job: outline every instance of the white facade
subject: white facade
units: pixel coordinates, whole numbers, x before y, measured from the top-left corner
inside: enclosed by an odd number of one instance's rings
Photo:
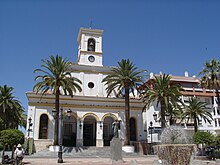
[[[116,98],[113,95],[107,98],[104,84],[102,82],[103,78],[111,72],[110,67],[103,66],[102,61],[102,30],[89,29],[81,28],[78,37],[79,50],[78,51],[78,64],[73,63],[71,68],[72,76],[76,77],[82,81],[82,92],[77,92],[73,97],[61,95],[60,100],[60,106],[63,110],[64,114],[63,127],[63,141],[64,145],[77,146],[96,146],[100,147],[108,145],[113,132],[111,127],[114,120],[121,120],[120,138],[124,139],[125,133],[124,99]],[[33,124],[33,131],[29,135],[34,138],[37,151],[38,150],[43,149],[48,145],[52,144],[54,137],[54,119],[52,115],[52,111],[55,106],[55,96],[51,94],[46,94],[41,98],[41,94],[36,94],[32,92],[27,92],[28,102],[28,117],[32,118]],[[147,136],[143,126],[142,105],[141,101],[137,99],[130,99],[130,114],[132,126],[131,140],[134,141],[146,140]],[[70,119],[66,115],[66,111],[70,109],[72,111]]]
[[[102,147],[110,144],[109,143],[113,132],[112,129],[112,122],[115,120],[121,120],[119,136],[123,141],[125,137],[125,114],[124,99],[115,97],[114,94],[107,98],[105,87],[102,82],[103,78],[111,72],[111,67],[103,66],[102,35],[104,30],[89,29],[81,28],[77,40],[79,45],[78,54],[78,60],[77,64],[73,63],[71,69],[72,76],[81,80],[82,84],[82,91],[76,93],[73,97],[61,95],[60,98],[60,106],[64,113],[63,128],[63,144],[67,146],[93,146]],[[30,137],[34,137],[36,149],[40,150],[53,143],[54,135],[54,117],[52,116],[52,112],[55,106],[55,96],[51,94],[46,94],[42,98],[40,94],[36,94],[33,92],[27,92],[28,102],[28,118],[31,118],[33,124],[30,134]],[[153,122],[152,142],[160,142],[160,137],[158,133],[161,129],[160,122],[154,121],[153,116],[154,113],[158,114],[160,110],[160,105],[158,108],[155,103],[149,109],[142,113],[142,109],[143,105],[139,99],[133,98],[130,101],[130,113],[131,141],[144,141],[147,139],[149,143],[151,140],[150,122]],[[213,91],[198,87],[199,79],[194,77],[189,77],[187,73],[185,76],[172,76],[171,81],[180,83],[182,87],[187,91],[182,95],[182,100],[187,103],[188,96],[189,97],[195,96],[208,103],[214,119],[211,124],[206,123],[202,120],[199,126],[199,130],[209,131],[215,133],[220,133],[220,110],[215,100],[215,95]],[[189,133],[193,131],[193,125],[187,124],[182,125]],[[67,117],[66,113],[67,109],[72,111],[70,119]],[[26,128],[30,128],[28,124]]]
[[[200,124],[198,126],[198,130],[204,131],[208,131],[214,134],[219,134],[220,132],[220,110],[216,102],[215,92],[212,90],[202,88],[199,84],[200,80],[194,76],[193,77],[189,77],[188,72],[183,76],[171,76],[171,82],[180,84],[184,90],[183,94],[181,98],[183,103],[187,104],[190,97],[197,97],[202,102],[206,102],[212,116],[214,120],[210,124],[202,119],[201,120]],[[157,107],[154,103],[145,113],[145,118],[147,122],[145,124],[145,128],[149,129],[151,120],[153,123],[153,128],[152,141],[155,142],[160,142],[160,134],[156,132],[160,132],[160,122],[156,121],[152,118],[154,113],[158,114],[160,110],[160,106]],[[194,125],[193,121],[189,121],[187,124],[187,120],[186,120],[182,122],[182,127],[186,130],[188,134],[192,135],[194,132]],[[149,134],[148,135],[148,141],[151,142],[151,133],[148,129]],[[169,125],[168,119],[167,121],[167,125]],[[153,76],[152,72],[150,76]]]

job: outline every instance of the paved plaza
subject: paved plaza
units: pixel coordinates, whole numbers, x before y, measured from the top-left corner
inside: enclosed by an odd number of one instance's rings
[[[97,157],[95,158],[64,158],[64,163],[62,164],[84,165],[108,165],[112,164],[112,160],[111,162],[110,158],[103,158]],[[124,158],[122,163],[118,163],[116,164],[131,165],[144,165],[148,164],[150,165],[155,163],[153,163],[157,158],[154,156],[150,156],[152,157],[148,157],[144,158],[143,157],[129,158]],[[31,164],[36,165],[40,164],[49,165],[58,164],[57,162],[57,158],[28,158],[28,157],[24,159],[25,164]]]
[[[69,158],[64,158],[64,165],[71,165],[69,164],[76,165],[111,165],[112,163],[110,159],[108,158],[102,158],[98,157],[94,158],[71,158],[67,157]],[[124,162],[122,163],[117,163],[117,165],[159,165],[157,156],[149,156],[141,157],[137,156],[135,157],[129,157],[123,158]],[[57,158],[39,158],[25,157],[24,162],[24,164],[39,165],[43,164],[44,165],[49,165],[60,164],[58,163],[57,162]],[[216,165],[218,164],[214,161],[203,161],[193,160],[191,163],[191,165]]]
[[[85,148],[78,148],[72,147],[74,148],[65,148],[64,147],[63,154],[64,165],[71,165],[69,164],[76,165],[111,165],[112,163],[111,159],[110,158],[111,156],[109,147],[99,148],[95,147]],[[58,156],[58,152],[51,152],[47,149],[42,151],[41,151],[29,156],[25,154],[24,163],[24,164],[37,165],[50,165],[59,164],[61,163],[57,163]],[[159,164],[157,155],[147,155],[139,154],[135,153],[129,154],[123,152],[123,162],[113,164],[122,165],[162,165],[164,164]],[[220,165],[220,163],[216,163],[216,161],[198,160],[193,160],[192,158],[190,165],[215,165],[219,164]],[[11,152],[5,152],[10,156]]]
[[[68,164],[79,165],[108,165],[112,164],[110,152],[110,148],[109,147],[103,148],[92,147],[90,148],[64,148],[63,158],[64,162],[63,164],[70,165]],[[24,164],[37,165],[51,165],[58,164],[57,161],[57,157],[58,157],[56,152],[49,152],[48,150],[44,150],[29,156],[25,156],[24,163]],[[135,153],[131,154],[127,154],[123,152],[123,162],[119,163],[116,164],[121,165],[121,164],[126,165],[159,165],[158,159],[157,155],[144,155]],[[216,165],[218,164],[214,161],[196,160],[192,160],[191,165]]]

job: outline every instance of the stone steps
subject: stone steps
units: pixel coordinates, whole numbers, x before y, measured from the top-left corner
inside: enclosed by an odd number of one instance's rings
[[[64,147],[63,150],[63,156],[66,157],[86,157],[88,158],[93,157],[110,158],[111,156],[111,148],[109,147]],[[57,152],[50,152],[47,148],[46,150],[40,151],[34,154],[29,156],[30,157],[57,157]],[[135,153],[128,153],[122,152],[123,157],[130,156],[136,156],[139,154]]]

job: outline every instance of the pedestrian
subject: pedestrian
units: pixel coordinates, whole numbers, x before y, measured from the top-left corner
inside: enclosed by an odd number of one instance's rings
[[[16,150],[14,152],[15,165],[22,165],[22,161],[24,157],[25,152],[21,145],[22,144],[18,144]]]

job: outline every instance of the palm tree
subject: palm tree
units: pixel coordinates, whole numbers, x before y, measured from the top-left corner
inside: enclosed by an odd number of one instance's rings
[[[190,97],[188,104],[190,105],[185,105],[185,107],[184,111],[182,115],[182,119],[189,118],[189,119],[193,119],[194,123],[194,131],[197,132],[198,130],[198,125],[200,118],[203,119],[204,119],[205,123],[207,120],[210,124],[212,119],[213,120],[211,113],[209,111],[210,108],[207,108],[207,103],[205,102],[201,102],[198,98],[194,97],[192,97],[191,99]]]
[[[179,104],[182,103],[180,99],[182,88],[177,84],[171,84],[170,80],[171,78],[169,75],[163,74],[164,75],[154,76],[153,84],[147,84],[141,94],[141,98],[144,104],[144,109],[149,109],[150,106],[155,102],[157,103],[157,107],[160,103],[161,108],[160,112],[161,118],[161,127],[164,128],[166,127],[166,122],[165,117],[167,110],[168,112],[169,104],[170,104],[174,107],[179,107]]]
[[[70,70],[72,63],[70,62],[65,58],[64,60],[62,56],[55,55],[57,56],[53,57],[55,56],[50,56],[50,59],[42,60],[43,64],[41,66],[42,69],[35,69],[34,73],[38,72],[41,74],[35,77],[35,81],[40,80],[34,85],[33,90],[37,93],[41,92],[42,97],[46,92],[52,91],[55,96],[55,104],[56,114],[55,120],[54,141],[54,145],[58,145],[58,121],[60,102],[59,104],[60,93],[61,95],[63,91],[63,94],[73,96],[73,94],[77,92],[82,90],[80,86],[80,84],[82,84],[80,80],[76,78],[71,76]]]
[[[22,124],[22,115],[24,111],[24,109],[21,104],[16,98],[13,94],[14,87],[9,87],[6,85],[3,86],[0,86],[0,117],[2,122],[1,123],[1,127],[0,129],[13,129],[18,128],[18,125]]]
[[[126,134],[125,145],[130,145],[130,129],[129,125],[130,113],[129,94],[130,90],[134,95],[134,89],[136,88],[137,84],[138,83],[142,82],[142,77],[141,73],[143,73],[143,70],[138,70],[138,68],[128,59],[122,59],[119,63],[118,61],[118,66],[111,69],[111,74],[110,74],[104,78],[102,82],[104,82],[107,87],[106,89],[107,93],[107,95],[108,97],[111,93],[116,91],[117,95],[117,96],[124,95],[125,101],[125,110]]]
[[[217,100],[218,105],[220,105],[219,91],[218,91],[220,88],[220,62],[216,59],[211,59],[211,60],[209,63],[208,61],[203,65],[205,66],[203,70],[198,74],[201,75],[202,75],[201,82],[202,86],[203,86],[210,89],[214,89],[216,94]]]
[[[175,105],[172,104],[168,101],[166,112],[167,115],[170,116],[169,122],[171,126],[172,125],[176,124],[176,121],[179,119],[181,119],[182,111],[182,107],[183,103],[181,102],[180,102]]]

